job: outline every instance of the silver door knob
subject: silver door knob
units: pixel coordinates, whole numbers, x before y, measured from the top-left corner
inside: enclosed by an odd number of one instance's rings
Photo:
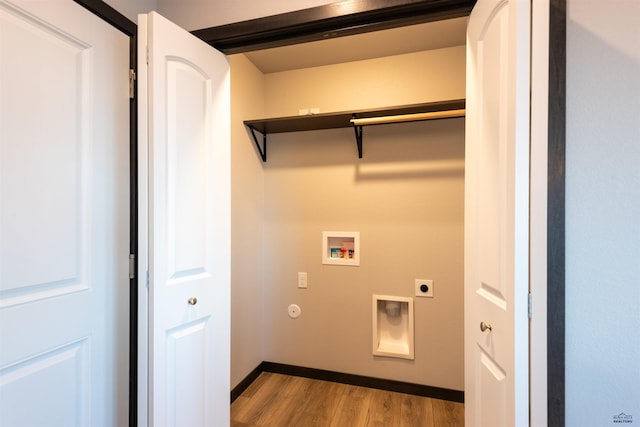
[[[487,330],[491,331],[492,329],[492,328],[491,324],[487,323],[483,321],[480,324],[480,329],[483,333],[484,332]]]
[[[196,297],[191,297],[188,299],[188,303],[191,305],[196,305],[198,300],[197,299]]]

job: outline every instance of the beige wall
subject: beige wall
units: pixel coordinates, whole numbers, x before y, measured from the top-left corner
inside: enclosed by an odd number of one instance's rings
[[[269,160],[264,166],[264,359],[270,361],[463,390],[463,275],[464,119],[368,127],[364,131],[364,159],[358,160],[352,128],[269,135]],[[324,111],[330,111],[432,101],[464,97],[464,47],[368,61],[265,75],[268,115],[291,115],[304,106],[318,106]],[[415,361],[372,357],[371,295],[377,293],[412,297],[415,278],[435,280],[435,299],[415,299]],[[359,231],[361,235],[361,267],[321,265],[321,231]],[[302,316],[294,321],[287,316],[287,305],[297,303],[302,309]],[[298,271],[308,272],[309,289],[297,289]],[[240,309],[236,300],[232,311]]]
[[[267,116],[272,117],[298,115],[301,108],[319,107],[321,113],[378,107],[413,104],[435,101],[465,98],[465,46],[454,47],[367,60],[268,74],[266,76],[266,100]]]
[[[231,72],[231,153],[232,215],[231,234],[232,238],[231,251],[231,297],[232,301],[231,322],[231,387],[234,387],[263,360],[263,248],[264,196],[263,169],[246,129],[243,124],[243,120],[262,116],[264,112],[264,76],[242,55],[230,56]]]
[[[135,23],[138,23],[137,15],[141,13],[147,13],[156,9],[156,0],[138,0],[134,1],[126,0],[105,0],[105,2],[122,14]]]
[[[271,0],[267,1],[245,0],[157,0],[158,10],[173,21],[189,31],[267,16],[334,3],[336,0],[298,0],[294,1],[288,0]]]
[[[189,31],[283,13],[334,3],[334,0],[297,0],[293,2],[286,0],[257,1],[253,0],[218,0],[214,1],[206,0],[105,0],[105,2],[137,24],[137,14],[149,12],[155,10],[181,27]]]

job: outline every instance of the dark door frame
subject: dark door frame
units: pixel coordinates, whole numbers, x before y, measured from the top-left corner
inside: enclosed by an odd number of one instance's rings
[[[548,145],[547,268],[547,378],[548,426],[561,427],[565,426],[565,212],[566,108],[566,0],[550,0],[549,45]]]
[[[225,54],[233,54],[327,39],[416,24],[460,17],[468,16],[477,0],[348,0],[342,2],[219,26],[196,30],[191,33]]]
[[[337,7],[337,3],[228,25],[197,30],[192,33],[227,54],[245,52],[258,49],[317,40],[468,15],[476,0],[348,0],[341,2],[342,8]],[[550,0],[549,46],[548,166],[547,255],[547,300],[548,426],[565,426],[565,197],[566,51],[566,0]],[[138,291],[138,279],[133,277],[130,281],[130,343],[129,426],[137,425]],[[131,185],[130,208],[130,253],[137,257],[138,218],[137,205],[137,85],[134,84],[134,96],[130,103],[130,179]],[[137,74],[137,25],[101,0],[74,0],[130,37],[130,66]],[[138,271],[136,259],[133,271]],[[350,3],[349,8],[344,8],[345,3]],[[344,14],[345,9],[352,11]]]

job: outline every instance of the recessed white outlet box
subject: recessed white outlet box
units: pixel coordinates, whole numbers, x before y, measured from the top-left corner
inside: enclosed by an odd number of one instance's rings
[[[307,272],[298,272],[298,288],[307,288]]]
[[[425,297],[434,298],[434,287],[433,280],[417,279],[415,281],[415,295],[418,297]]]
[[[360,253],[359,232],[349,232],[327,231],[322,231],[322,264],[337,265],[360,266]]]
[[[295,319],[299,317],[301,313],[301,308],[296,304],[292,304],[288,306],[288,314],[290,318]]]
[[[373,355],[407,359],[414,360],[414,332],[413,299],[409,297],[378,295],[373,295],[372,305]]]

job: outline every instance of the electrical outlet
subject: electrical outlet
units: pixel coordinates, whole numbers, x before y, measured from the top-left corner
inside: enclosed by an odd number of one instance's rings
[[[307,288],[307,272],[298,272],[298,288]]]
[[[433,280],[417,279],[415,281],[415,295],[418,297],[423,297],[434,298],[434,287]]]
[[[298,318],[301,314],[301,308],[296,304],[292,304],[290,305],[289,305],[287,310],[290,318],[294,319]]]

